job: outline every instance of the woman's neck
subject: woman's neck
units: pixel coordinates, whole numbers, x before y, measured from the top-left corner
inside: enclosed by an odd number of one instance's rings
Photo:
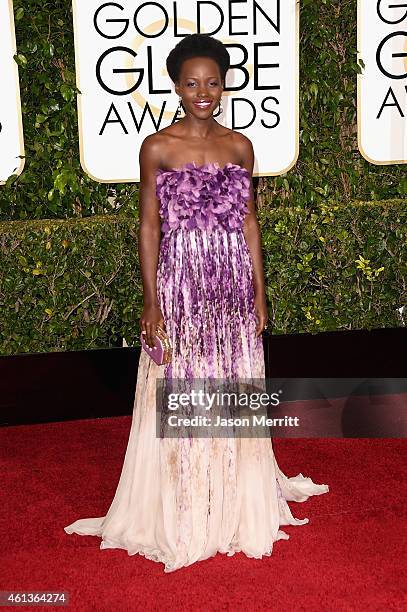
[[[204,140],[210,138],[214,133],[217,129],[218,125],[216,121],[213,116],[202,120],[192,116],[193,115],[188,115],[179,121],[188,131],[188,137],[198,138]]]

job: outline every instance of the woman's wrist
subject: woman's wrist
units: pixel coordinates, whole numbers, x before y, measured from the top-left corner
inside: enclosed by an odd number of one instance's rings
[[[157,299],[151,298],[145,298],[144,300],[143,298],[143,303],[144,307],[159,307],[159,303]]]

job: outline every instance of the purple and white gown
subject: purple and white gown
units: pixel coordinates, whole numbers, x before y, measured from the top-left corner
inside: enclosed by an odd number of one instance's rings
[[[316,483],[301,474],[289,478],[279,469],[274,455],[271,438],[161,438],[156,436],[156,379],[192,377],[203,378],[265,378],[262,336],[255,337],[256,322],[251,257],[243,232],[243,224],[249,195],[250,173],[243,167],[230,163],[221,168],[217,163],[190,164],[157,173],[156,193],[159,200],[163,236],[161,241],[157,274],[157,292],[167,331],[172,343],[172,362],[158,367],[143,350],[140,354],[132,422],[125,458],[115,495],[105,516],[79,519],[63,529],[69,534],[101,536],[100,549],[123,548],[131,555],[138,553],[165,566],[164,571],[170,572],[220,553],[233,554],[242,550],[248,557],[260,558],[272,554],[273,542],[289,537],[279,526],[306,524],[308,519],[295,519],[286,501],[304,502],[310,496],[328,492],[328,485]]]

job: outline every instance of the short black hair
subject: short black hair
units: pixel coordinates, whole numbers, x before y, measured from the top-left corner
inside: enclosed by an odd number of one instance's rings
[[[179,82],[181,68],[184,61],[191,58],[204,56],[213,59],[218,65],[220,70],[222,82],[225,83],[226,73],[230,66],[230,57],[226,47],[221,41],[207,34],[191,34],[185,36],[171,51],[168,56],[166,62],[167,71],[171,79],[174,83]]]

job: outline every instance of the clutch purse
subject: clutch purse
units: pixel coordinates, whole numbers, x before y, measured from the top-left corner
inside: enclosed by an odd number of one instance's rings
[[[154,339],[155,341],[155,347],[149,347],[146,342],[144,337],[146,333],[145,331],[141,331],[140,339],[142,347],[157,365],[162,365],[169,362],[171,357],[171,344],[169,338],[165,332],[159,327],[156,328],[159,330],[160,335],[155,335]]]

